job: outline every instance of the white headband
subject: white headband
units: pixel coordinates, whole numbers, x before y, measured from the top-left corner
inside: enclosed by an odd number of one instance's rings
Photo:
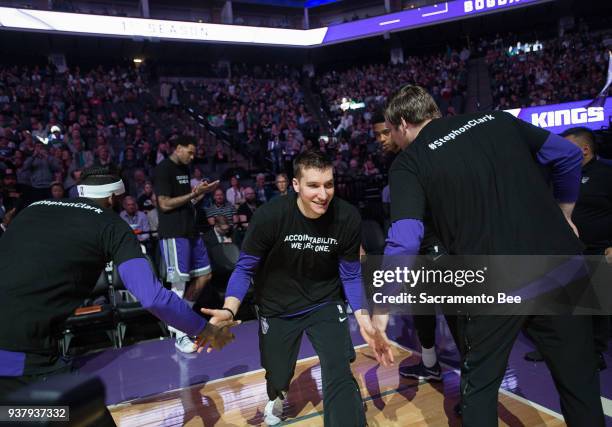
[[[103,185],[78,185],[77,187],[79,196],[89,198],[100,199],[109,197],[114,194],[115,195],[120,195],[125,193],[125,187],[123,181],[119,179],[119,181]]]

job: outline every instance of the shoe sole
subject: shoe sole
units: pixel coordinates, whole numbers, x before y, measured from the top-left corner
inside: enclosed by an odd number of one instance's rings
[[[264,418],[264,421],[265,425],[270,426],[272,426],[280,424],[281,420],[282,419],[278,418],[275,420],[269,420],[266,418]]]
[[[431,381],[442,381],[442,376],[427,375],[427,376],[409,374],[405,374],[400,372],[400,376],[404,378],[408,378],[413,379]]]

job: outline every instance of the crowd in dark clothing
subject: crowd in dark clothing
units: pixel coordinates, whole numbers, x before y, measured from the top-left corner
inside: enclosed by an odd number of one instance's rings
[[[509,48],[516,45],[513,38],[498,37],[487,47],[486,60],[488,64],[494,105],[496,109],[505,109],[536,106],[593,99],[604,86],[606,79],[608,64],[608,49],[603,43],[605,36],[601,33],[581,31],[554,38],[541,40],[530,40],[531,43],[538,42],[538,49],[529,51],[519,50],[510,55]]]

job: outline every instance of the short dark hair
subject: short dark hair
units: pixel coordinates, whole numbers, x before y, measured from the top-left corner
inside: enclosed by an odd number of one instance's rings
[[[293,167],[294,177],[298,179],[300,178],[303,170],[306,169],[313,168],[319,170],[324,170],[329,168],[333,168],[333,164],[324,154],[319,151],[315,150],[308,150],[299,154],[294,160]]]
[[[376,110],[372,116],[371,119],[370,123],[373,125],[379,123],[384,123],[385,121],[384,110],[380,109],[378,110]]]
[[[186,135],[181,135],[171,141],[173,147],[178,147],[179,145],[184,147],[188,147],[190,145],[197,147],[197,142],[195,138],[195,137],[190,136]]]
[[[568,129],[567,129],[560,134],[561,137],[573,136],[581,139],[581,141],[588,145],[594,155],[596,152],[595,135],[592,130],[586,127],[573,127]]]
[[[115,171],[108,167],[93,166],[83,170],[80,179],[80,185],[103,185],[112,183],[116,182],[120,179],[119,175]]]
[[[402,123],[402,119],[413,125],[417,125],[427,120],[441,117],[440,111],[431,95],[423,87],[408,84],[401,87],[397,90],[389,97],[385,111],[385,116],[388,122],[397,127]]]

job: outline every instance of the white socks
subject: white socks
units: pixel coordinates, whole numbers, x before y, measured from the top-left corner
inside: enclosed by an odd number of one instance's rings
[[[424,366],[428,368],[432,367],[436,364],[437,360],[437,354],[436,356],[435,346],[428,348],[422,347],[422,361]]]

